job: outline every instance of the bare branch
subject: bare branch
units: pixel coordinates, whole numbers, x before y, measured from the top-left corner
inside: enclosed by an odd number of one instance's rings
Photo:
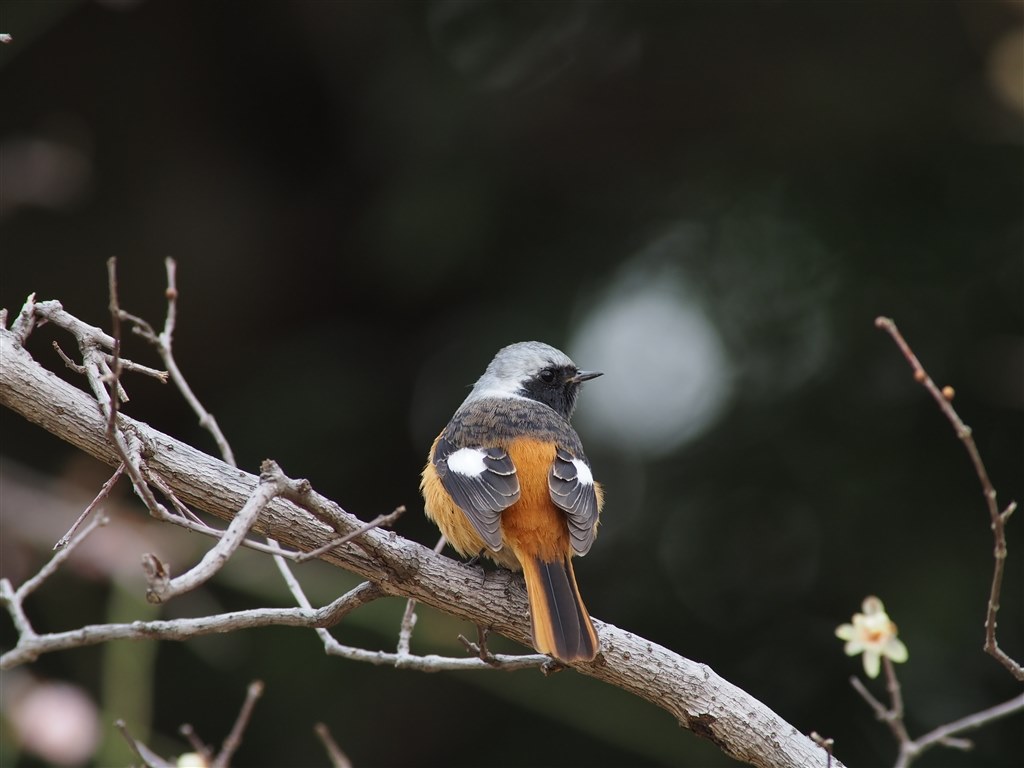
[[[935,745],[940,745],[962,749],[971,749],[971,742],[951,738],[958,734],[977,729],[1016,712],[1024,711],[1024,693],[1013,699],[942,726],[919,738],[902,746],[899,760],[896,764],[896,768],[904,768],[909,765],[911,760]]]
[[[377,597],[380,593],[370,595],[354,590],[319,609],[297,608],[264,608],[245,610],[195,618],[182,618],[171,620],[137,621],[131,623],[90,625],[73,630],[42,635],[30,631],[20,634],[17,647],[0,656],[0,669],[8,669],[36,659],[43,654],[89,646],[117,640],[163,640],[182,641],[205,635],[272,626],[319,628],[333,626],[354,609]],[[3,578],[0,582],[0,602],[4,603],[21,632],[23,628],[13,608],[23,615],[20,602],[11,599],[19,594],[11,589],[8,581]],[[60,550],[59,555],[69,550]]]
[[[37,317],[35,311],[35,299],[36,295],[33,291],[27,298],[18,315],[13,322],[10,330],[12,337],[19,345],[23,346],[34,328],[37,321]],[[6,321],[0,327],[6,328]]]
[[[904,713],[900,688],[893,664],[887,656],[882,656],[887,680],[887,689],[890,695],[890,706],[886,707],[870,692],[860,679],[855,676],[850,678],[850,682],[859,695],[864,699],[873,710],[878,720],[886,723],[892,731],[902,753],[905,745],[912,742],[903,720]]]
[[[150,768],[174,768],[173,764],[165,760],[151,750],[145,745],[135,739],[130,733],[124,720],[119,719],[115,722],[115,726],[119,731],[129,746],[132,751],[144,764]]]
[[[242,736],[251,718],[256,703],[263,693],[264,685],[262,681],[256,680],[248,686],[245,700],[234,725],[224,742],[221,750],[213,761],[210,768],[226,768],[230,763],[231,759],[241,744]]]
[[[953,391],[951,387],[940,390],[928,374],[897,328],[893,319],[878,316],[875,325],[890,335],[912,368],[914,379],[925,387],[954,428],[957,436],[965,446],[980,482],[990,517],[995,546],[994,551],[995,563],[986,616],[984,650],[1001,663],[1017,680],[1024,681],[1024,667],[1000,648],[996,639],[997,615],[1000,605],[1000,596],[1007,551],[1005,524],[1017,505],[1012,501],[1005,511],[1000,512],[996,493],[972,435],[972,430],[961,419],[952,405]]]
[[[349,758],[341,749],[330,733],[328,727],[323,723],[316,723],[314,730],[324,747],[331,762],[332,768],[352,768],[352,764]]]
[[[77,546],[99,527],[104,526],[110,521],[106,516],[94,517],[83,529],[78,536],[69,540],[66,546],[57,551],[35,576],[26,581],[17,591],[17,598],[19,603],[25,599],[43,584],[60,566],[70,556]]]
[[[199,419],[199,424],[212,435],[224,461],[232,466],[237,466],[233,451],[213,415],[206,410],[196,396],[176,363],[172,349],[176,321],[178,292],[176,284],[176,261],[168,256],[165,263],[168,284],[165,293],[168,303],[168,308],[163,331],[158,335],[149,323],[124,311],[119,311],[119,318],[131,322],[135,332],[154,345],[169,373],[170,377]]]
[[[325,628],[317,628],[317,632],[324,646],[325,653],[350,660],[379,665],[431,672],[489,668],[510,671],[531,668],[542,667],[551,661],[550,657],[540,654],[492,656],[493,663],[485,664],[478,658],[459,658],[436,655],[419,656],[411,654],[401,645],[396,653],[372,651],[339,643]],[[311,607],[307,597],[285,561],[278,557],[275,561],[296,601],[304,610]],[[385,592],[378,586],[370,582],[364,582],[346,594],[367,602],[384,596]],[[407,611],[410,603],[414,604],[415,600],[408,600]]]
[[[144,375],[157,379],[161,383],[166,384],[169,379],[169,375],[167,371],[163,371],[140,364],[121,357],[118,361],[122,371]],[[112,365],[113,361],[113,356],[107,354],[106,358],[108,365]]]
[[[294,562],[300,563],[317,558],[371,530],[380,527],[390,527],[406,510],[405,506],[399,506],[391,513],[379,515],[375,518],[356,530],[313,550],[297,555]]]
[[[183,723],[178,730],[181,735],[188,741],[193,753],[200,757],[203,765],[208,765],[214,759],[212,749],[202,741],[191,724],[187,723]]]
[[[887,715],[888,721],[901,744],[911,741],[904,720],[905,713],[901,689],[892,659],[883,654],[882,661],[886,676],[887,688],[890,698],[890,705]]]
[[[150,602],[164,602],[176,596],[194,589],[207,581],[221,569],[249,533],[256,519],[272,500],[281,494],[281,487],[279,482],[280,470],[273,474],[269,468],[261,474],[258,485],[236,516],[231,521],[228,528],[198,564],[180,576],[173,579],[164,578],[166,569],[155,563],[155,556],[149,555],[149,560],[151,575],[147,598]],[[269,465],[278,466],[272,462],[265,462],[265,466]]]
[[[220,753],[214,756],[208,746],[204,744],[190,724],[186,723],[180,726],[179,731],[187,740],[194,753],[191,757],[198,757],[202,764],[215,768],[226,768],[240,745],[244,731],[250,721],[255,704],[262,695],[264,688],[262,681],[256,680],[248,686],[246,696],[233,728],[224,742]],[[120,731],[134,753],[150,768],[174,768],[175,764],[166,761],[143,744],[131,736],[123,720],[119,720],[114,724]]]
[[[458,635],[458,639],[470,654],[474,654],[478,659],[498,669],[501,665],[496,656],[490,652],[487,646],[488,629],[477,625],[478,640],[474,643],[463,635]],[[564,668],[561,662],[548,658],[545,663],[541,665],[541,670],[546,675]]]
[[[86,371],[85,367],[74,362],[63,350],[57,341],[53,341],[52,344],[53,348],[65,364],[67,368],[81,375],[85,375]]]
[[[104,357],[104,363],[108,368],[114,389],[119,392],[119,397],[112,397],[108,417],[107,434],[112,438],[115,432],[119,400],[127,400],[127,395],[123,393],[120,382],[120,378],[122,369],[120,357],[121,339],[121,328],[117,288],[116,257],[111,257],[107,260],[108,280],[109,306],[112,322],[112,333],[114,341],[112,359],[110,363],[106,362],[110,357]]]
[[[413,598],[406,601],[406,605],[400,625],[399,636],[396,651],[399,655],[409,655],[411,648],[411,636],[417,620],[417,616],[415,610],[417,603]]]
[[[417,601],[413,598],[409,598],[407,602],[400,628],[397,652],[400,655],[408,655],[410,651],[411,640],[411,636],[417,620],[416,611]],[[436,554],[440,554],[447,542],[446,537],[442,533],[433,549]]]
[[[180,516],[181,520],[171,514],[162,519],[167,522],[184,525],[186,521],[196,524],[203,529],[211,531],[215,535],[221,535],[223,531],[209,528],[188,506],[181,502],[162,478],[156,473],[151,471],[147,473],[147,480],[160,491]]]
[[[59,539],[52,549],[56,550],[66,547],[70,540],[83,522],[91,513],[108,495],[124,471],[124,464],[121,463],[110,478],[103,485],[97,495],[72,525],[70,529]]]

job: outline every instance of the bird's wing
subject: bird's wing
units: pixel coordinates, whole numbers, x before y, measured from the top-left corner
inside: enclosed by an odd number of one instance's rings
[[[497,447],[458,447],[442,436],[435,447],[433,462],[443,486],[458,507],[464,511],[478,533],[490,549],[497,551],[502,548],[502,535],[500,525],[500,513],[520,498],[520,487],[515,467],[505,450]]]
[[[595,538],[599,512],[599,493],[589,466],[585,459],[575,456],[569,451],[560,446],[556,450],[556,456],[549,473],[549,491],[554,504],[566,512],[573,549],[577,555],[584,555],[590,548]]]

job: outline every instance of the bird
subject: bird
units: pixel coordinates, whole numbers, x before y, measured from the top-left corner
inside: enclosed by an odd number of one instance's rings
[[[595,480],[580,439],[570,422],[583,383],[604,374],[580,369],[565,353],[543,342],[529,341],[508,345],[499,350],[448,423],[433,442],[420,480],[425,512],[457,552],[469,558],[485,555],[504,568],[523,572],[529,603],[532,640],[536,650],[565,663],[594,660],[600,647],[597,633],[580,595],[571,558],[587,554],[595,539],[604,498],[601,486]]]

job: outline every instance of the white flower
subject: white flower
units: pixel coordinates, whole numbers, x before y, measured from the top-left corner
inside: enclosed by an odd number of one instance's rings
[[[846,642],[844,651],[849,657],[862,653],[865,672],[870,678],[876,678],[879,673],[881,656],[887,656],[892,662],[901,663],[908,659],[908,650],[902,641],[897,638],[897,628],[885,611],[882,601],[874,596],[869,596],[863,601],[862,608],[863,613],[855,613],[852,619],[853,624],[843,624],[836,629],[835,635]]]

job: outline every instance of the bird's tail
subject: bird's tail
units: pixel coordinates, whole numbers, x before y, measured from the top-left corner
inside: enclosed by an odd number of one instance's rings
[[[548,654],[564,662],[595,659],[598,648],[598,637],[579,593],[570,558],[548,562],[535,557],[525,557],[521,562],[526,583],[530,607],[533,642],[539,652]]]

